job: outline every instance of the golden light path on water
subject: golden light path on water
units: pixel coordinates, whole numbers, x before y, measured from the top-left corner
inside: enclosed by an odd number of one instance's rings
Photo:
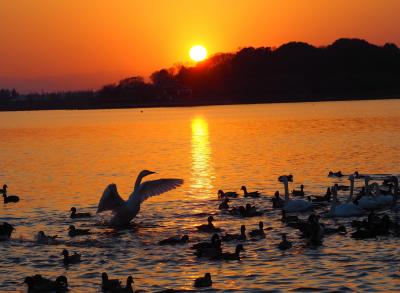
[[[208,126],[207,122],[204,118],[200,117],[195,117],[191,122],[192,131],[191,146],[192,167],[191,180],[191,188],[196,190],[198,195],[207,196],[213,188],[213,179],[215,176],[213,169],[212,162],[212,151],[210,146]]]

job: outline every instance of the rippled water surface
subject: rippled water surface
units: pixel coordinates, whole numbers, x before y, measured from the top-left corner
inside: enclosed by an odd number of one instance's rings
[[[316,248],[306,247],[298,232],[281,224],[279,211],[272,210],[270,198],[276,190],[283,190],[276,177],[289,173],[295,174],[291,189],[304,183],[307,194],[324,194],[327,187],[336,182],[347,183],[346,179],[335,181],[326,176],[329,170],[351,173],[356,170],[366,173],[400,173],[400,100],[378,101],[337,102],[151,109],[16,112],[0,113],[0,183],[8,183],[10,194],[18,194],[22,200],[16,204],[0,205],[0,221],[7,221],[17,228],[10,242],[0,242],[0,291],[24,291],[23,277],[37,273],[47,276],[67,275],[72,292],[99,292],[101,272],[106,271],[113,277],[124,279],[131,274],[135,279],[135,288],[153,292],[165,288],[192,289],[193,279],[209,271],[213,277],[213,288],[221,291],[310,290],[400,291],[399,238],[386,237],[368,240],[354,240],[349,236],[334,235],[325,238],[323,246]],[[87,220],[70,220],[69,209],[75,205],[79,210],[95,213],[99,198],[107,184],[116,183],[120,193],[125,199],[131,191],[138,172],[144,168],[159,172],[147,178],[176,177],[185,179],[185,184],[178,189],[146,201],[135,221],[137,229],[114,230],[102,224],[107,215]],[[251,231],[260,220],[273,229],[261,241],[247,241],[241,261],[219,262],[197,259],[188,246],[160,247],[156,243],[165,237],[188,233],[192,242],[208,239],[208,235],[196,232],[194,227],[204,222],[209,213],[216,218],[215,224],[228,232],[237,232],[243,222]],[[267,212],[261,217],[242,219],[219,213],[216,193],[218,189],[239,191],[241,185],[247,185],[249,190],[259,189],[264,195],[261,199],[239,199],[232,203],[236,205],[251,202]],[[61,245],[37,245],[32,241],[38,230],[60,235]],[[64,248],[82,253],[82,263],[66,267],[61,264],[61,252]],[[70,239],[66,233],[70,223],[93,230],[93,235]],[[286,232],[295,246],[284,253],[277,249],[281,232]],[[323,220],[331,224],[342,223],[351,231],[349,220]],[[233,250],[236,243],[224,244],[224,250]],[[400,215],[390,214],[399,221]]]

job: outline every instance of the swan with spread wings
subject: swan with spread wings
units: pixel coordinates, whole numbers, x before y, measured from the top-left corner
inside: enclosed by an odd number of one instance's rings
[[[104,191],[98,206],[97,213],[110,210],[114,213],[110,223],[115,226],[123,226],[128,225],[133,218],[139,213],[141,203],[150,197],[158,195],[176,188],[183,184],[183,179],[159,179],[145,182],[141,182],[144,177],[156,173],[148,170],[142,170],[139,174],[136,180],[133,192],[126,201],[122,199],[118,193],[117,188],[115,184],[109,184]]]

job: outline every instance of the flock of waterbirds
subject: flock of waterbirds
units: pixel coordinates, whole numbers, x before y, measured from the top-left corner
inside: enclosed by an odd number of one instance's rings
[[[280,209],[282,213],[281,221],[288,227],[298,230],[306,245],[315,246],[322,245],[325,237],[334,234],[348,235],[345,225],[329,226],[320,221],[324,218],[337,218],[352,217],[351,226],[354,230],[350,236],[356,239],[370,239],[379,236],[400,237],[400,224],[390,218],[387,211],[391,210],[395,212],[400,211],[400,207],[397,203],[399,188],[398,177],[390,174],[360,174],[356,172],[350,175],[344,175],[341,171],[335,172],[330,171],[328,177],[348,178],[350,185],[341,185],[335,184],[328,188],[324,195],[311,195],[304,190],[304,185],[300,185],[300,189],[289,192],[289,182],[293,182],[293,175],[283,175],[277,179],[284,185],[284,197],[277,190],[271,200],[273,209]],[[156,172],[145,170],[138,175],[133,192],[126,201],[119,196],[115,183],[108,185],[100,199],[97,213],[110,210],[114,213],[109,223],[115,227],[126,227],[138,213],[142,202],[152,196],[159,195],[183,184],[183,179],[160,179],[142,182],[142,178]],[[223,229],[214,225],[214,218],[211,214],[207,219],[207,223],[195,227],[198,232],[212,234],[210,241],[199,242],[189,246],[197,257],[217,261],[241,260],[240,253],[245,250],[244,245],[246,241],[257,241],[266,237],[271,227],[264,227],[263,221],[259,221],[258,228],[246,233],[246,225],[241,225],[239,234],[223,233]],[[217,194],[220,201],[218,208],[223,214],[235,217],[261,217],[265,212],[248,203],[244,206],[230,206],[240,195],[236,192],[219,190]],[[68,282],[66,276],[59,276],[53,281],[38,274],[24,278],[24,282],[28,287],[28,292],[66,292],[68,288]],[[128,276],[125,287],[118,279],[109,279],[107,273],[103,272],[101,277],[102,281],[101,288],[102,292],[134,292],[132,286],[134,282],[132,276]],[[158,245],[187,245],[190,241],[189,235],[177,235],[159,241]],[[35,241],[39,244],[49,245],[62,243],[57,240],[58,236],[46,235],[44,231],[39,231],[36,236]],[[63,255],[62,264],[71,265],[81,262],[81,255],[75,252],[70,254],[67,249],[63,249],[61,255]],[[0,240],[10,240],[15,227],[9,223],[5,222],[0,225]],[[197,288],[212,286],[211,273],[205,273],[204,277],[200,277],[195,280],[193,286]],[[82,229],[70,224],[67,234],[71,237],[91,235],[90,229]],[[0,191],[3,196],[5,204],[19,202],[19,197],[14,195],[8,195],[7,187],[5,183]],[[292,248],[292,243],[287,237],[287,233],[281,233],[282,241],[276,244],[277,249],[287,250]],[[268,198],[257,191],[248,191],[246,186],[242,186],[243,196],[249,198],[258,198],[262,200]],[[90,213],[78,213],[74,206],[70,210],[70,218],[76,220],[93,217]],[[223,250],[222,242],[237,241],[236,249],[232,252],[227,252]],[[348,196],[340,201],[338,197],[338,192],[347,192]],[[355,180],[362,180],[364,184],[361,188],[355,188]],[[161,292],[178,292],[173,289],[166,289]],[[305,213],[309,217],[302,219],[299,215]],[[361,221],[356,218],[366,216]]]

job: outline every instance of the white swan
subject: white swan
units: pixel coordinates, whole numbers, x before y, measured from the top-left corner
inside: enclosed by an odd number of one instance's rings
[[[117,226],[123,226],[128,224],[139,212],[141,203],[151,196],[156,196],[173,189],[183,184],[183,179],[159,179],[140,183],[144,177],[156,173],[154,172],[146,170],[142,170],[139,174],[136,180],[133,192],[132,192],[127,201],[123,200],[118,193],[116,185],[112,184],[108,185],[104,191],[98,206],[97,213],[109,210],[111,210],[114,214],[111,220],[111,224]]]
[[[380,187],[378,183],[375,183],[371,184],[372,188],[374,191],[374,199],[380,207],[381,206],[387,206],[393,203],[393,196],[388,194],[387,195],[381,194],[380,189]]]
[[[285,200],[283,205],[282,208],[285,212],[303,212],[312,209],[312,203],[301,199],[297,199],[293,200],[289,198],[289,190],[288,183],[289,181],[287,176],[281,176],[277,179],[284,184],[285,192]]]
[[[369,182],[371,179],[371,177],[367,175],[364,177],[365,185],[364,189],[365,187],[364,195],[358,200],[357,205],[359,207],[363,209],[372,210],[370,209],[375,209],[379,208],[379,204],[372,195],[371,197],[370,194]]]
[[[351,182],[350,190],[350,194],[348,200],[348,202],[342,204],[338,203],[337,192],[337,187],[335,186],[332,187],[332,191],[333,199],[332,199],[330,211],[329,210],[328,216],[335,217],[348,217],[359,216],[365,213],[364,212],[360,207],[351,202],[354,186],[354,176],[350,175],[349,179]]]

